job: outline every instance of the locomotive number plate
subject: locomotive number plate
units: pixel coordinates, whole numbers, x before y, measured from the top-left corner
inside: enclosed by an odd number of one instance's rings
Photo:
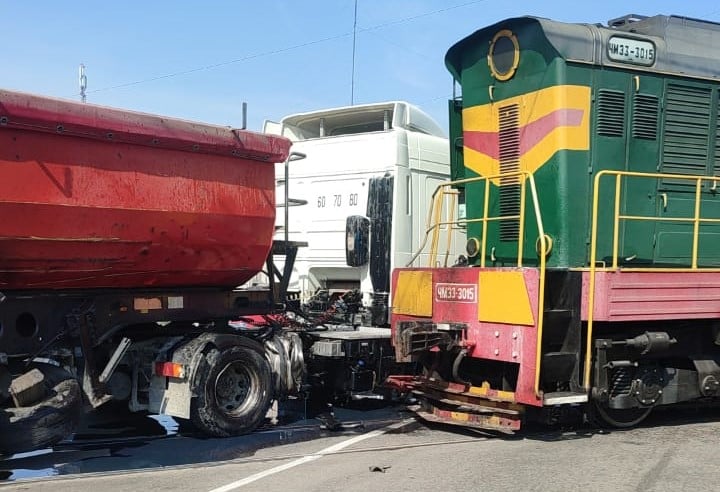
[[[653,43],[649,41],[613,36],[608,40],[607,49],[608,57],[614,61],[626,63],[631,63],[648,66],[654,65],[655,59],[655,48]]]
[[[460,302],[473,303],[477,302],[477,285],[473,284],[438,283],[435,287],[435,300],[439,302]]]

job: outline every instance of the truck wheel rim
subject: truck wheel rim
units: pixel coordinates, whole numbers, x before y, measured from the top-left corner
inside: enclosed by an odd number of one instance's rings
[[[252,388],[252,377],[245,366],[237,361],[226,365],[218,375],[215,384],[215,394],[217,402],[221,410],[230,415],[237,412],[247,400]]]

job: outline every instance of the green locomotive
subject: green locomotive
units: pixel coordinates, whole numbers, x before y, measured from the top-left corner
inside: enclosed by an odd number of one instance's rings
[[[720,396],[720,250],[715,243],[720,236],[720,105],[720,24],[682,17],[629,15],[604,25],[563,23],[534,17],[509,19],[478,31],[449,48],[445,63],[463,93],[449,102],[453,181],[438,190],[429,228],[434,265],[439,264],[438,238],[445,228],[462,227],[467,235],[467,256],[459,265],[425,268],[411,266],[394,272],[392,328],[398,360],[420,360],[426,368],[426,377],[401,382],[414,388],[422,403],[417,413],[427,418],[503,430],[516,430],[529,409],[557,410],[564,405],[587,405],[603,423],[628,427],[641,421],[654,406]],[[441,209],[459,200],[459,219]]]

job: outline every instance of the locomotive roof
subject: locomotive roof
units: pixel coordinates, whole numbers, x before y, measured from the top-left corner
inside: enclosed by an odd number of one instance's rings
[[[565,23],[537,17],[524,17],[508,19],[478,31],[452,46],[446,56],[446,65],[457,78],[463,51],[467,44],[472,44],[480,38],[486,40],[500,30],[527,23],[539,23],[546,37],[561,56],[568,60],[602,65],[626,67],[630,65],[610,60],[606,49],[599,49],[596,42],[600,39],[604,47],[612,35],[640,39],[649,39],[655,44],[656,54],[654,63],[651,67],[631,66],[639,70],[682,74],[687,76],[720,79],[720,24],[686,17],[659,15],[649,17],[629,15],[611,21],[607,25]]]

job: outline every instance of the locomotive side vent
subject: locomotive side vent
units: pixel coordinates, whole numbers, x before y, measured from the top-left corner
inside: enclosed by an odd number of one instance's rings
[[[520,144],[519,121],[519,108],[517,103],[499,108],[499,160],[501,173],[518,172],[520,168]],[[519,215],[520,211],[520,185],[517,177],[501,178],[499,193],[499,208],[501,217]],[[505,241],[515,241],[519,239],[519,220],[515,219],[500,220],[500,240]]]
[[[714,157],[714,161],[713,176],[720,176],[720,103],[717,108],[716,119],[717,124],[716,129],[715,136]]]
[[[597,126],[599,135],[610,137],[623,137],[624,133],[625,113],[625,92],[606,89],[600,89],[598,93],[598,122]]]
[[[653,95],[641,94],[637,94],[634,99],[632,137],[651,140],[657,140],[657,127],[659,110],[658,105],[658,97]]]
[[[666,99],[661,172],[676,174],[705,174],[710,153],[709,144],[712,101],[712,90],[708,87],[684,86],[677,84],[669,84],[666,91]],[[671,184],[683,188],[695,186],[694,182],[687,180],[669,180],[665,179],[663,184]]]

